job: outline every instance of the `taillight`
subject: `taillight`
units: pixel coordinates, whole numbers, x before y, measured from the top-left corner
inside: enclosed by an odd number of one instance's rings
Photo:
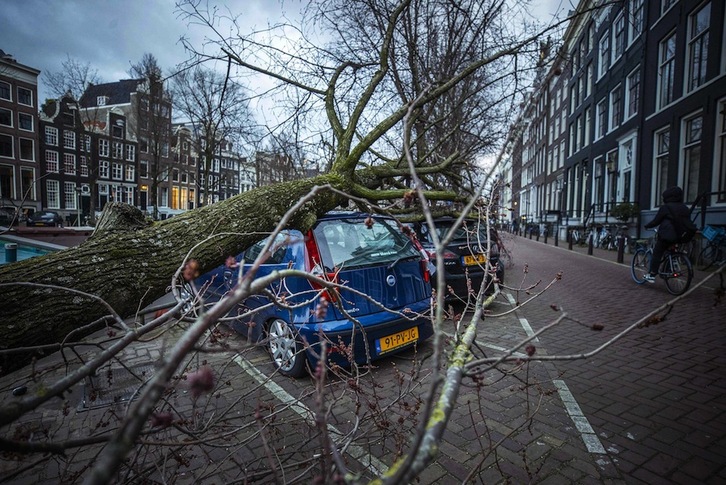
[[[327,280],[336,283],[338,282],[337,273],[335,272],[324,273],[324,266],[321,260],[318,248],[314,238],[312,230],[309,230],[305,238],[305,242],[307,253],[306,270],[316,276]],[[331,302],[337,302],[337,291],[333,290],[323,289],[323,286],[315,282],[311,281],[311,286],[317,291],[323,290],[321,294]]]

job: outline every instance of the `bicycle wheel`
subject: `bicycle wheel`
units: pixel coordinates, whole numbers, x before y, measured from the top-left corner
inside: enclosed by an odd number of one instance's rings
[[[693,269],[690,261],[684,253],[674,253],[669,256],[665,256],[661,272],[665,278],[666,286],[670,293],[677,296],[686,292],[690,286],[693,276]]]
[[[706,270],[711,267],[714,263],[719,260],[719,248],[716,246],[710,244],[704,248],[699,255],[696,266],[700,270]]]
[[[652,251],[641,247],[636,250],[631,261],[631,275],[634,281],[638,284],[643,284],[645,281],[645,276],[649,271],[652,255]]]

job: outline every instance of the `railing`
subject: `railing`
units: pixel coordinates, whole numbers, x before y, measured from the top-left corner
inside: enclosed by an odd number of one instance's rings
[[[700,229],[702,230],[706,226],[706,222],[707,209],[709,206],[710,197],[714,195],[726,195],[726,191],[714,191],[710,192],[705,192],[700,194],[692,204],[690,210],[692,215],[697,206],[700,211]]]

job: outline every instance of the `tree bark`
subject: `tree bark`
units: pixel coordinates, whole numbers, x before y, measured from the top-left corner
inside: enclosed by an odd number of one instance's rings
[[[205,272],[223,263],[228,256],[236,254],[274,229],[286,211],[317,185],[330,185],[345,192],[350,187],[350,182],[335,174],[327,174],[319,177],[262,187],[216,204],[202,207],[142,229],[118,232],[107,228],[77,247],[7,265],[0,269],[0,349],[34,346],[61,342],[69,332],[109,314],[108,310],[94,300],[66,291],[16,285],[21,282],[55,285],[82,291],[103,298],[121,317],[129,317],[165,293],[175,272],[192,247],[213,234],[223,234],[194,250],[190,256],[199,262],[201,271]],[[319,216],[339,205],[342,197],[330,191],[322,191],[292,217],[289,225],[304,231],[311,227]],[[26,354],[1,355],[1,375],[27,364],[33,356],[30,352]]]

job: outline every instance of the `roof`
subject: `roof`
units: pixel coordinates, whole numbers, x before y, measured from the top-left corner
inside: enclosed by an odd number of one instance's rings
[[[81,106],[86,107],[94,107],[98,106],[97,101],[100,96],[108,96],[107,105],[130,104],[131,94],[136,92],[140,84],[144,83],[144,79],[127,79],[111,83],[97,84],[89,85],[83,94],[80,101]]]

